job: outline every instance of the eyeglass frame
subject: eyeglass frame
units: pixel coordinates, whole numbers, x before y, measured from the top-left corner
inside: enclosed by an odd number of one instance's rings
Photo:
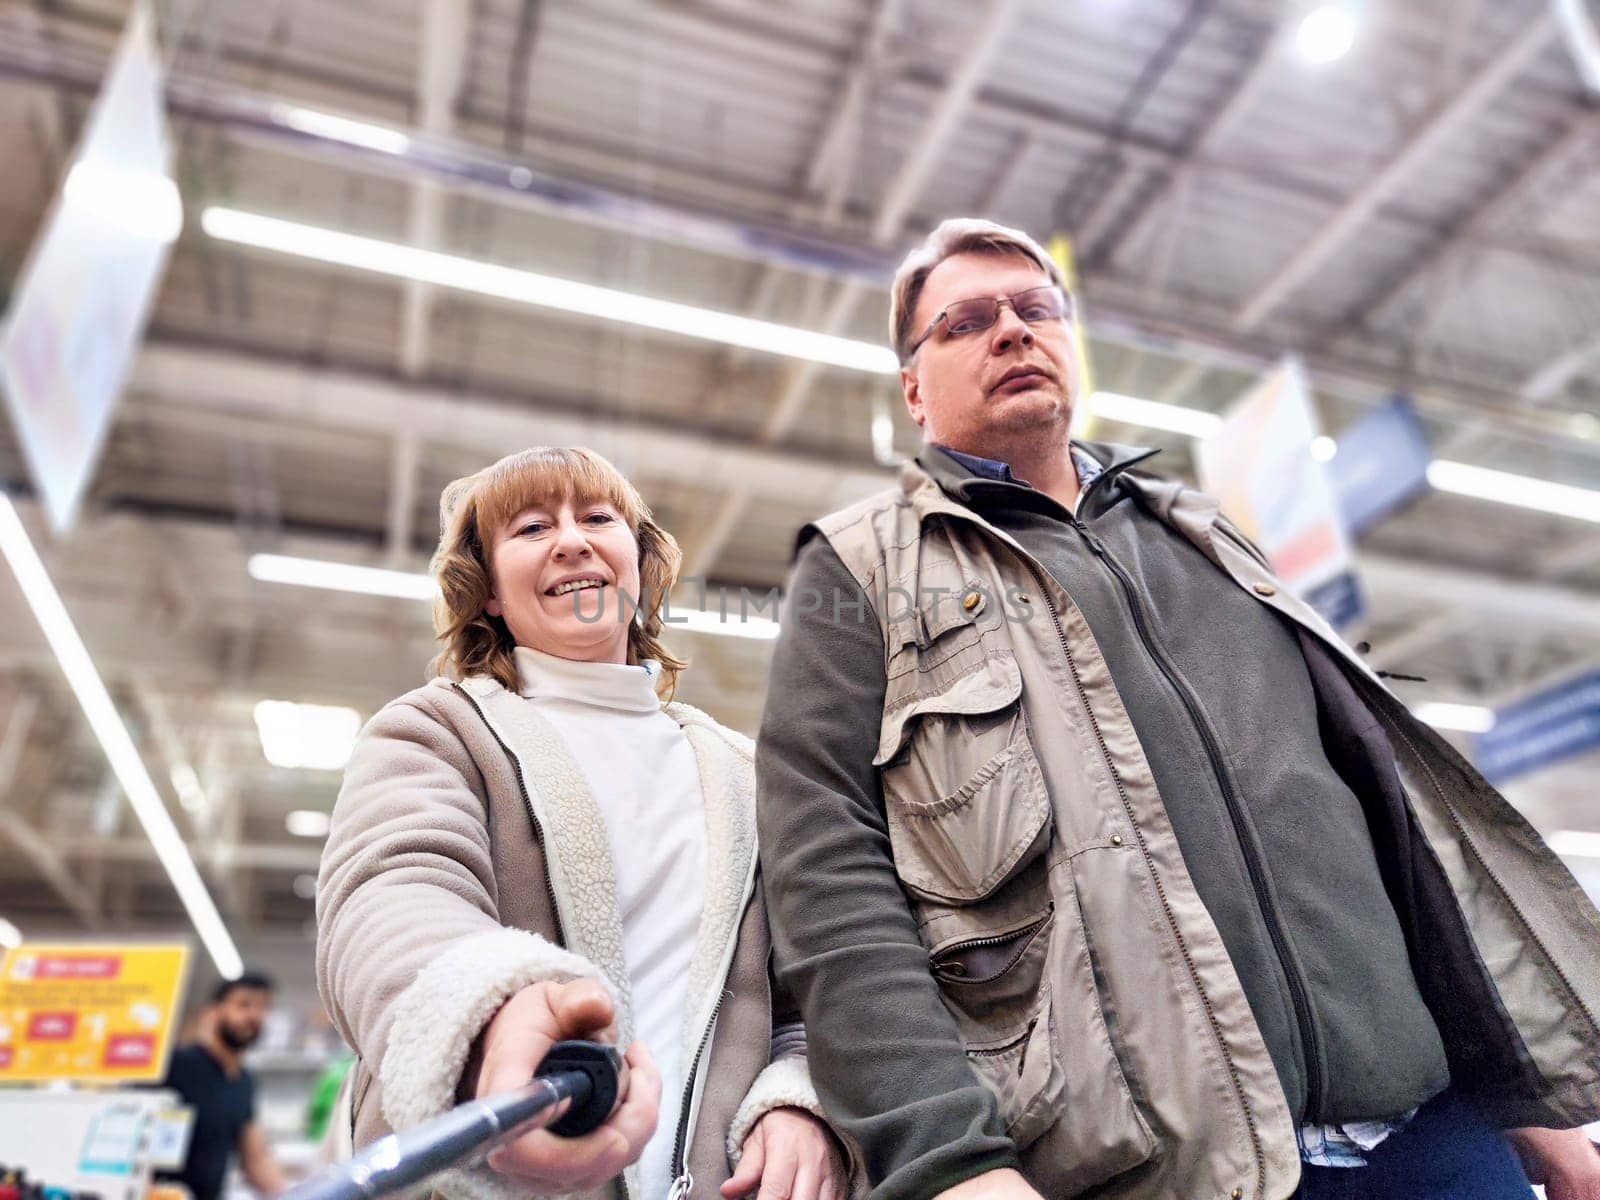
[[[1054,292],[1061,297],[1063,311],[1057,316],[1042,318],[1040,320],[1070,320],[1075,312],[1072,295],[1059,285],[1052,283],[1023,290],[1008,296],[998,298],[988,297],[970,297],[953,302],[934,317],[921,336],[914,342],[901,359],[902,365],[908,364],[917,352],[933,335],[941,323],[947,323],[947,316],[951,308],[976,300],[987,300],[994,304],[994,317],[988,324],[965,332],[978,333],[991,328],[998,322],[1001,308],[1008,307],[1029,325],[1037,323],[1023,318],[1017,309],[1015,302],[1018,298],[1042,291]]]

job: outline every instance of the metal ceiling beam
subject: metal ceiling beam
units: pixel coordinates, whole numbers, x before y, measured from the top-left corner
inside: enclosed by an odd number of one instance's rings
[[[425,0],[419,43],[416,126],[423,134],[447,138],[452,132],[454,107],[465,53],[470,7],[461,0]],[[414,280],[405,283],[400,346],[400,369],[407,377],[418,377],[424,372],[428,355],[434,288]],[[447,196],[437,180],[419,177],[413,186],[407,226],[407,244],[426,249],[438,248]]]
[[[934,103],[878,205],[870,229],[870,242],[881,247],[892,242],[971,102],[993,56],[1011,26],[1019,0],[987,0],[979,26]],[[761,427],[761,441],[769,445],[779,442],[799,422],[819,365],[805,360],[789,367],[780,392]],[[726,496],[706,532],[694,547],[694,557],[684,563],[687,575],[709,572],[738,525],[738,516],[751,496],[735,489]],[[867,281],[848,278],[836,288],[819,325],[822,332],[836,335],[845,328],[862,297],[870,293]]]
[[[1126,206],[1113,206],[1108,202],[1115,192],[1107,191],[1104,202],[1093,209],[1076,235],[1086,263],[1092,265],[1113,259],[1121,246],[1136,244],[1148,222],[1164,211],[1169,200],[1181,194],[1256,99],[1272,70],[1281,41],[1281,29],[1276,27],[1267,32],[1252,57],[1243,64],[1224,97],[1177,161],[1158,172],[1158,181],[1136,192],[1131,213]]]
[[[1343,315],[1320,341],[1327,342],[1351,331],[1362,321],[1370,323],[1427,281],[1443,279],[1462,264],[1467,256],[1481,254],[1484,239],[1528,217],[1528,203],[1549,177],[1600,136],[1600,112],[1590,111],[1580,114],[1566,129],[1502,182],[1486,200],[1398,274],[1381,280],[1366,296]],[[1419,342],[1431,339],[1431,327],[1449,307],[1445,303],[1433,304],[1429,319],[1419,332]],[[1456,274],[1451,292],[1458,295],[1470,285],[1469,279]]]
[[[1234,317],[1237,326],[1248,331],[1260,325],[1334,253],[1366,220],[1393,196],[1415,169],[1472,119],[1544,50],[1556,36],[1556,23],[1549,11],[1543,11],[1492,60],[1477,71],[1463,88],[1447,99],[1435,104],[1375,176],[1354,193],[1295,254],[1238,307]]]

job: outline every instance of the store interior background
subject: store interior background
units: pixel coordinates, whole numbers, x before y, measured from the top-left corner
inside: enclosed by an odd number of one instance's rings
[[[278,978],[278,1017],[257,1059],[274,1136],[294,1139],[310,1082],[338,1050],[314,993],[312,887],[338,769],[275,765],[263,751],[261,701],[330,706],[288,752],[339,761],[338,735],[423,679],[433,650],[426,602],[268,582],[248,568],[261,553],[420,573],[435,542],[440,487],[511,450],[542,443],[585,443],[614,458],[685,547],[685,575],[760,595],[782,584],[794,533],[804,521],[883,486],[919,441],[890,375],[806,363],[252,248],[205,232],[208,209],[249,212],[881,344],[887,304],[882,267],[940,217],[972,213],[1075,242],[1100,407],[1095,437],[1161,447],[1158,470],[1192,478],[1194,414],[1218,414],[1287,352],[1301,356],[1331,438],[1397,391],[1413,396],[1437,457],[1593,491],[1587,519],[1435,489],[1359,539],[1373,664],[1427,680],[1394,685],[1408,701],[1493,709],[1600,663],[1600,107],[1547,0],[1375,0],[1348,4],[1350,44],[1303,21],[1319,4],[1271,0],[796,0],[171,0],[158,6],[185,223],[75,530],[49,536],[11,429],[0,421],[0,470],[244,961]],[[0,575],[0,917],[24,939],[194,936],[188,918],[9,573]],[[0,18],[0,290],[15,287],[129,10],[120,0],[5,0]],[[1600,893],[1600,756],[1592,751],[1508,781],[1506,791],[1542,833],[1563,832],[1574,872]],[[676,634],[692,663],[680,697],[754,733],[772,641],[723,631]],[[198,941],[190,997],[209,991],[216,967]],[[1115,396],[1156,402],[1136,424]],[[824,270],[796,266],[807,244]]]

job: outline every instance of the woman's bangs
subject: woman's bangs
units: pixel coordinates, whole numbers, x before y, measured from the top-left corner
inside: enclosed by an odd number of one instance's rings
[[[638,493],[608,461],[590,452],[573,448],[534,449],[506,458],[489,469],[478,499],[480,535],[490,544],[513,518],[531,507],[556,507],[565,502],[576,505],[603,501],[614,506],[632,528],[637,529],[643,514]]]

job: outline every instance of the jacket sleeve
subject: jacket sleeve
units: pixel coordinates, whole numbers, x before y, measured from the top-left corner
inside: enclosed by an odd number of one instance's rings
[[[780,982],[799,1000],[816,1087],[833,1125],[860,1151],[877,1199],[925,1198],[990,1169],[1017,1165],[1016,1149],[1005,1135],[995,1101],[969,1066],[953,1019],[943,1005],[892,861],[877,770],[872,764],[886,683],[882,638],[868,599],[830,546],[818,537],[800,551],[774,660],[757,754],[758,814],[763,876]]]
[[[459,738],[426,700],[405,697],[379,712],[362,732],[348,764],[321,862],[317,896],[317,975],[320,994],[339,1031],[381,1081],[384,1116],[395,1130],[409,1128],[452,1107],[473,1042],[506,999],[533,982],[604,977],[592,963],[532,933],[500,925],[482,778]],[[501,1178],[478,1168],[474,1185],[440,1189],[481,1196],[495,1194]]]

